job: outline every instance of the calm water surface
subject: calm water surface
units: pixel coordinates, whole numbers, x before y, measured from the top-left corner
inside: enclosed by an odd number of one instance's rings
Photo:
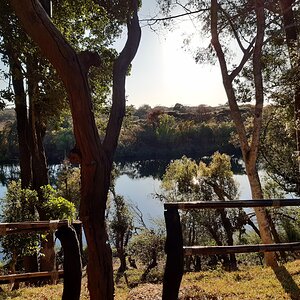
[[[155,161],[143,163],[137,162],[127,163],[124,165],[118,165],[118,169],[120,174],[116,180],[116,192],[120,195],[124,196],[127,202],[138,207],[141,212],[142,212],[144,220],[147,226],[152,227],[154,219],[163,218],[163,203],[155,197],[155,194],[160,192],[160,188],[161,180],[159,179],[163,173],[167,163],[160,164]],[[237,174],[233,176],[239,185],[240,195],[240,199],[251,199],[249,184],[246,175]],[[0,186],[0,199],[4,197],[6,190],[6,186],[2,183]]]

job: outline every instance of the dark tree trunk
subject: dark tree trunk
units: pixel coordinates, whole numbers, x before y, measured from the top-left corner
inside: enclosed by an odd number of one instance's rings
[[[222,264],[222,265],[225,269],[226,270],[230,271],[231,267],[231,264],[229,256],[226,254],[217,255],[219,256],[217,257],[221,260]],[[220,238],[217,233],[217,230],[216,230],[210,226],[207,228],[210,233],[218,246],[223,246],[223,244]]]
[[[230,220],[227,216],[227,213],[225,209],[220,209],[219,212],[221,217],[222,223],[226,233],[227,239],[227,243],[230,247],[231,246],[234,244],[233,237],[233,229]],[[230,259],[230,270],[233,271],[233,270],[237,270],[237,263],[235,254],[231,254],[229,255]]]
[[[151,261],[144,272],[141,277],[141,282],[145,282],[148,275],[151,270],[152,269],[156,267],[157,265],[157,252],[156,248],[152,248],[151,251]]]
[[[28,121],[28,115],[26,101],[26,95],[24,87],[24,77],[23,77],[21,64],[18,58],[12,53],[12,49],[8,51],[9,61],[12,78],[12,82],[14,90],[15,100],[15,106],[17,125],[17,131],[19,148],[20,170],[20,175],[22,188],[26,188],[30,185],[32,177],[31,166],[31,158],[29,146],[28,141],[28,130],[29,126]]]

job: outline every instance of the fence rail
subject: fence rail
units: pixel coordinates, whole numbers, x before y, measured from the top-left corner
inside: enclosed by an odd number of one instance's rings
[[[79,221],[75,221],[71,223],[67,220],[52,220],[48,221],[21,222],[13,223],[0,223],[0,235],[15,234],[22,233],[48,231],[55,233],[56,237],[60,240],[64,253],[64,260],[63,265],[64,271],[60,270],[55,270],[44,272],[37,272],[17,274],[0,275],[0,284],[5,283],[9,283],[39,279],[43,279],[47,278],[52,279],[52,282],[56,282],[60,278],[64,277],[64,286],[62,299],[66,299],[79,300],[80,298],[81,281],[82,271],[81,261],[82,247],[82,223]]]
[[[19,282],[23,281],[27,281],[33,279],[35,279],[56,278],[54,279],[63,278],[64,272],[63,270],[60,270],[56,271],[52,271],[36,272],[26,273],[14,274],[4,275],[0,275],[0,284],[3,284],[10,283],[13,281],[19,281]]]
[[[180,217],[178,210],[212,209],[235,208],[266,207],[300,206],[300,199],[266,199],[262,200],[243,200],[221,201],[180,202],[172,202],[164,204],[165,212],[164,211],[166,225],[167,235],[165,246],[165,251],[167,255],[163,284],[163,291],[162,300],[177,300],[181,281],[183,275],[184,261],[184,256],[199,255],[225,254],[238,253],[263,252],[288,251],[295,251],[300,250],[300,242],[291,243],[269,244],[246,245],[224,246],[184,246],[183,241]]]
[[[240,208],[263,207],[273,207],[296,206],[300,206],[300,199],[267,199],[265,200],[241,200],[219,201],[209,201],[187,202],[175,202],[165,203],[164,206],[165,209],[178,209],[182,210],[197,209],[202,209],[206,208],[210,209],[229,208]]]

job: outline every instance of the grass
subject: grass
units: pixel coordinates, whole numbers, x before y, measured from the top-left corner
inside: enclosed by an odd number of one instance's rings
[[[286,264],[274,272],[271,268],[261,267],[241,267],[239,271],[233,272],[226,272],[221,269],[210,271],[185,274],[182,281],[180,295],[180,300],[225,300],[229,299],[234,300],[253,300],[257,299],[268,300],[300,299],[300,292],[298,287],[300,284],[300,259]],[[61,299],[62,288],[62,284],[40,287],[27,287],[11,292],[4,292],[0,294],[0,300],[8,299],[21,300],[56,300]],[[158,283],[156,284],[140,284],[132,288],[128,288],[123,277],[118,284],[116,284],[116,300],[135,300],[139,299],[150,300],[156,300],[161,299],[161,293],[162,285]],[[128,270],[127,275],[129,285],[133,286],[137,284],[141,272],[134,270]],[[86,277],[83,281],[82,294],[81,300],[88,299]]]

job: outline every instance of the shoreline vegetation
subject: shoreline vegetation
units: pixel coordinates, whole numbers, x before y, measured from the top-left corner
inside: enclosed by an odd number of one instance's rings
[[[121,131],[118,148],[115,157],[115,161],[125,161],[159,159],[177,159],[184,155],[195,158],[210,155],[217,151],[236,156],[240,156],[240,150],[235,141],[235,132],[234,125],[231,120],[229,107],[225,105],[214,107],[203,105],[195,107],[184,106],[178,103],[173,107],[166,107],[160,106],[152,108],[146,104],[136,109],[132,106],[127,107],[127,114]],[[60,121],[54,120],[49,120],[44,140],[46,154],[49,164],[62,162],[72,150],[75,144],[72,129],[71,117],[67,113]],[[13,109],[4,109],[0,114],[0,163],[13,163],[18,161],[18,142],[17,138],[15,114]],[[252,114],[253,107],[249,105],[242,105],[243,118],[248,119]],[[107,116],[103,114],[96,119],[101,136]]]

